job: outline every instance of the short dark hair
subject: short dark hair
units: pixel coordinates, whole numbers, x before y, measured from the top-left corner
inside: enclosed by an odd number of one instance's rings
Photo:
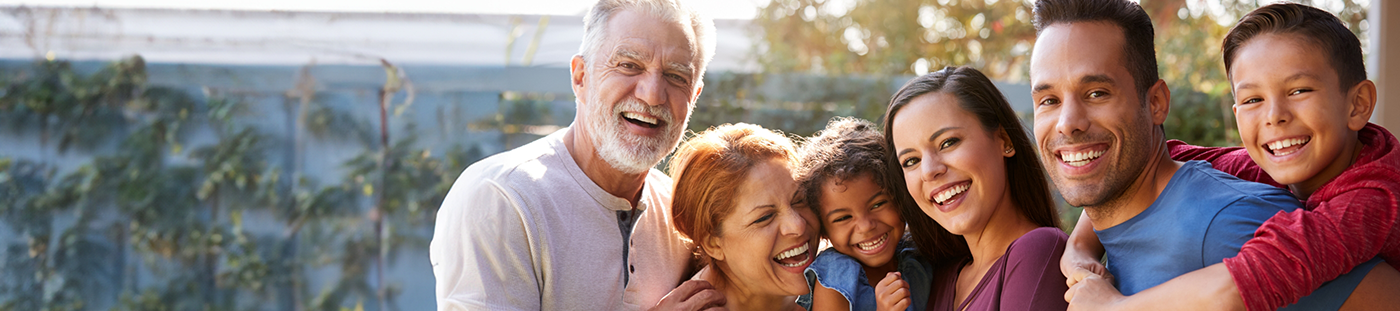
[[[1228,75],[1239,48],[1255,37],[1266,34],[1293,34],[1313,44],[1317,48],[1328,53],[1327,58],[1338,75],[1341,87],[1348,88],[1367,79],[1365,66],[1359,39],[1333,14],[1310,6],[1293,3],[1279,3],[1258,8],[1243,16],[1235,27],[1229,31],[1222,43],[1223,60]]]
[[[1138,4],[1124,0],[1040,0],[1033,6],[1033,23],[1038,37],[1043,30],[1055,24],[1064,23],[1101,21],[1110,23],[1117,26],[1122,30],[1125,40],[1125,44],[1123,52],[1125,65],[1135,81],[1135,86],[1140,100],[1145,101],[1148,91],[1160,78],[1156,59],[1153,27],[1150,17]]]
[[[891,172],[902,172],[894,147],[892,123],[898,112],[916,98],[929,93],[947,93],[957,98],[958,106],[976,117],[986,131],[993,133],[999,130],[1005,131],[1014,149],[1020,151],[1016,155],[1004,158],[1009,192],[1020,213],[1036,225],[1044,227],[1060,227],[1056,207],[1050,193],[1046,171],[1035,154],[1036,148],[1011,106],[994,84],[983,73],[968,67],[949,67],[942,70],[914,78],[899,89],[892,99],[883,118],[885,144],[891,148],[885,154],[887,170]],[[886,177],[889,190],[908,226],[918,250],[934,262],[959,259],[970,254],[965,240],[953,234],[938,224],[914,203],[902,175],[891,173]]]
[[[826,127],[807,140],[798,151],[799,164],[795,172],[799,186],[799,196],[821,217],[825,218],[820,203],[822,194],[821,187],[829,180],[844,181],[867,174],[871,176],[873,182],[881,189],[887,189],[885,180],[886,176],[885,155],[887,148],[882,135],[873,123],[865,120],[851,117],[836,117],[831,120]]]

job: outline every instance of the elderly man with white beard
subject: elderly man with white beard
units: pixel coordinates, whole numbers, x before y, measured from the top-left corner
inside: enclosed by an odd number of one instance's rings
[[[702,87],[702,76],[714,50],[713,23],[679,0],[600,0],[585,17],[585,36],[579,52],[571,61],[571,80],[578,110],[571,126],[518,148],[486,158],[466,168],[451,188],[438,213],[429,255],[436,280],[436,297],[439,310],[609,310],[638,309],[697,310],[724,306],[725,298],[704,281],[689,281],[692,255],[669,221],[672,180],[653,167],[677,146]]]

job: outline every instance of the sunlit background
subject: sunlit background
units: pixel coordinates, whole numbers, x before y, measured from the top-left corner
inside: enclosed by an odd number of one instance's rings
[[[582,16],[592,1],[350,1],[0,0],[0,310],[434,310],[432,275],[427,254],[435,213],[448,187],[468,164],[570,125],[575,109],[566,66],[582,40]],[[716,19],[719,46],[690,124],[692,131],[730,122],[747,122],[808,136],[834,116],[855,116],[877,121],[894,90],[913,76],[952,65],[974,66],[992,77],[1028,125],[1031,120],[1026,68],[1034,38],[1028,1],[1010,0],[697,0],[698,8]],[[1169,137],[1203,145],[1238,145],[1219,51],[1220,40],[1238,16],[1261,5],[1252,0],[1161,0],[1142,3],[1156,24],[1159,67],[1173,94],[1173,110],[1166,126]],[[1388,109],[1392,89],[1400,89],[1400,6],[1383,2],[1332,0],[1306,2],[1336,13],[1362,39],[1370,73],[1382,93],[1374,121],[1389,127],[1400,126],[1400,109]],[[1080,211],[1066,205],[1061,212],[1067,230]]]

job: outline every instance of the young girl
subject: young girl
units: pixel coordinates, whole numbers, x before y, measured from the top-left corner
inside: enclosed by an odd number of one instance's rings
[[[813,285],[812,310],[921,310],[925,308],[929,291],[930,267],[916,253],[905,235],[905,224],[885,185],[884,146],[882,136],[872,123],[858,118],[834,118],[824,130],[812,136],[799,152],[800,164],[797,171],[799,183],[799,197],[818,213],[822,238],[831,244],[830,248],[823,250],[806,272]]]

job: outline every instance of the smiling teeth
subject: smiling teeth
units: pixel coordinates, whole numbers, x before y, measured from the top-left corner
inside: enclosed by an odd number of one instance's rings
[[[1107,150],[1101,150],[1099,151],[1071,152],[1062,153],[1062,160],[1069,165],[1077,167],[1087,165],[1091,160],[1096,159],[1104,154]]]
[[[810,243],[801,246],[788,251],[784,252],[780,254],[776,257],[773,258],[779,261],[797,256],[806,253],[809,248]],[[793,265],[781,264],[788,267],[795,267],[800,266],[806,261],[797,263]]]
[[[1273,142],[1267,144],[1267,147],[1272,151],[1276,151],[1280,149],[1291,147],[1297,145],[1301,145],[1306,143],[1310,141],[1310,138],[1304,137],[1306,138],[1298,138],[1286,139]],[[1281,156],[1291,154],[1297,150],[1284,153],[1276,153],[1276,155]]]
[[[935,195],[934,199],[937,204],[943,204],[947,200],[952,197],[965,191],[969,188],[969,184],[964,184],[955,186],[941,192]]]
[[[857,247],[863,250],[868,251],[872,250],[884,244],[887,239],[888,235],[883,235],[878,240],[869,242],[861,243],[857,243]]]
[[[655,125],[657,124],[657,119],[655,118],[648,117],[644,115],[632,112],[623,112],[622,114],[624,117],[648,124]]]

